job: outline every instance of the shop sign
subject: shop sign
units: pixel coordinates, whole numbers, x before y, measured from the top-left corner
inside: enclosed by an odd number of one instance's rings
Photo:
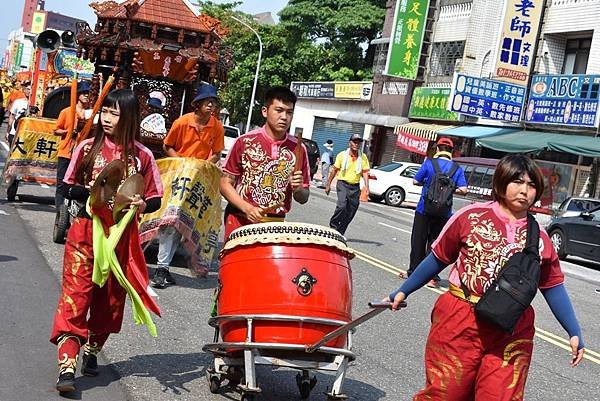
[[[22,56],[23,56],[24,44],[22,43],[18,43],[15,61],[15,66],[17,70],[19,70],[21,66]]]
[[[291,91],[295,93],[298,98],[322,99],[369,101],[371,99],[373,82],[291,82]]]
[[[31,33],[36,34],[38,34],[45,30],[46,22],[46,13],[43,11],[35,11],[33,14],[31,29]]]
[[[405,149],[413,153],[416,153],[422,155],[426,155],[429,144],[429,140],[409,133],[405,132],[400,128],[398,131],[396,146]]]
[[[411,118],[432,119],[440,120],[457,121],[459,120],[459,115],[454,112],[448,111],[448,103],[451,92],[451,88],[439,88],[419,87],[414,89],[411,102],[408,116]]]
[[[600,120],[600,75],[535,75],[532,80],[528,105],[525,120],[532,123],[553,124],[589,127],[598,127]]]
[[[494,68],[494,76],[499,80],[519,85],[526,85],[534,58],[534,48],[539,29],[544,0],[507,0],[500,35],[498,51]]]
[[[472,77],[461,74],[455,74],[449,110],[459,113],[476,117],[497,120],[512,122],[519,122],[524,100],[525,92],[526,87],[493,80]]]
[[[392,30],[385,70],[385,74],[412,80],[416,79],[418,71],[426,20],[429,7],[429,0],[397,0],[396,4]]]

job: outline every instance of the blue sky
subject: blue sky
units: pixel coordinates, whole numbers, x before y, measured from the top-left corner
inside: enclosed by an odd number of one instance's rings
[[[94,0],[46,0],[45,5],[46,10],[55,12],[86,20],[93,29],[96,19],[92,9],[87,5]],[[22,0],[2,0],[2,7],[3,11],[0,14],[0,48],[4,49],[7,44],[7,38],[10,31],[17,29],[20,25],[24,1]],[[245,0],[239,8],[240,10],[248,13],[255,14],[260,12],[271,11],[274,16],[287,4],[287,0]],[[217,3],[232,2],[224,0],[212,0]]]

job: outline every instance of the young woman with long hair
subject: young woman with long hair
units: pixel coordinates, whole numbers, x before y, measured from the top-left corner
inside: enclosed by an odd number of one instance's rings
[[[115,224],[112,211],[113,202],[107,202],[95,207],[88,202],[87,206],[73,222],[68,232],[63,264],[62,292],[59,299],[50,341],[58,346],[58,358],[59,376],[56,387],[61,393],[75,390],[74,378],[80,347],[84,347],[82,373],[88,376],[98,375],[97,355],[111,333],[118,333],[121,327],[127,288],[134,290],[146,309],[159,314],[158,306],[146,291],[148,284],[147,268],[141,248],[135,220],[126,227],[114,250],[126,281],[126,285],[109,271],[101,287],[93,278],[99,276],[94,262],[100,252],[105,255],[105,249],[94,248],[94,233],[98,234],[98,225],[94,228],[95,223],[100,222],[105,233]],[[109,93],[102,104],[98,126],[94,137],[81,142],[75,149],[64,179],[63,194],[66,198],[86,203],[92,187],[100,172],[113,160],[120,160],[125,164],[122,180],[136,173],[143,175],[144,191],[131,198],[130,206],[136,206],[139,213],[150,213],[159,209],[163,191],[160,176],[152,152],[139,142],[139,127],[140,121],[138,99],[130,89],[119,89]]]

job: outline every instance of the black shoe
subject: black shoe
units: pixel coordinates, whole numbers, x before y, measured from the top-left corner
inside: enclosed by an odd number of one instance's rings
[[[75,374],[70,372],[60,373],[56,386],[56,389],[61,393],[67,392],[71,392],[75,391]]]
[[[161,289],[166,287],[167,279],[167,275],[169,275],[169,273],[168,269],[164,268],[157,268],[155,272],[154,276],[151,281],[151,283],[154,288],[158,288]]]
[[[176,281],[175,280],[170,273],[171,272],[167,269],[164,270],[166,270],[166,274],[165,279],[166,284],[175,285],[176,285]]]
[[[93,377],[98,375],[99,373],[98,369],[97,356],[93,354],[84,353],[83,355],[81,368],[83,376]]]

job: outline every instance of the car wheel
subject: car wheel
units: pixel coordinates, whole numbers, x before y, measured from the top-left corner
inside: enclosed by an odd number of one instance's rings
[[[550,238],[554,248],[558,255],[560,259],[564,259],[567,255],[566,250],[566,238],[562,230],[558,229],[553,229],[550,234]]]
[[[398,187],[391,187],[386,191],[384,195],[384,199],[386,204],[392,206],[398,206],[404,201],[405,197],[405,195],[404,190]]]

